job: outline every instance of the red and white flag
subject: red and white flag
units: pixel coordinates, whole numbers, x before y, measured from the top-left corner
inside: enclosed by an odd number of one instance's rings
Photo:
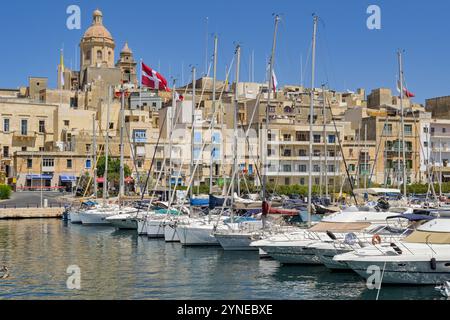
[[[142,85],[149,88],[164,91],[169,92],[171,91],[168,85],[167,81],[161,74],[142,63]]]
[[[273,90],[275,94],[276,92],[278,87],[278,83],[276,75],[274,69],[272,72],[272,76]]]
[[[179,94],[180,93],[175,92],[175,97],[177,102],[178,101],[183,102],[184,100],[184,96]]]

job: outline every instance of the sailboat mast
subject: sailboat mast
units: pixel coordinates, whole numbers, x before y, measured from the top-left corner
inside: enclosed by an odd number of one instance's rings
[[[325,87],[326,86],[322,85],[323,105],[323,131],[325,146],[325,163],[324,165],[325,169],[324,174],[325,172],[325,198],[328,198],[329,194],[328,177],[328,148],[327,129],[327,125],[326,104],[326,98]]]
[[[110,117],[110,111],[112,92],[111,94],[112,89],[110,85],[108,88],[108,97],[107,108],[106,127],[105,148],[105,168],[104,175],[103,190],[104,206],[106,206],[106,204],[108,196],[108,173],[109,152],[109,139]]]
[[[195,122],[196,100],[196,69],[194,66],[192,69],[192,117],[191,122],[192,120],[191,141],[191,160],[190,175],[192,182],[193,185],[195,181],[194,177],[195,163],[194,155],[195,151]],[[190,199],[193,199],[194,192],[193,191],[193,186],[192,184],[190,191]]]
[[[403,162],[403,191],[405,199],[407,196],[407,175],[406,171],[407,167],[406,161],[405,138],[404,115],[404,107],[403,103],[404,95],[404,90],[403,85],[404,81],[403,66],[402,55],[401,51],[398,51],[399,68],[400,84],[400,91],[401,125],[402,142]]]
[[[172,156],[173,154],[172,150],[173,146],[173,136],[174,124],[176,120],[174,120],[176,112],[176,81],[174,78],[173,82],[172,99],[172,105],[170,113],[169,128],[169,160],[168,187],[168,198],[167,200],[169,204],[169,209],[171,205],[172,191],[172,185],[171,180],[172,182],[173,164],[173,160]],[[175,182],[178,183],[178,181]]]
[[[280,19],[279,15],[276,15],[275,20],[275,24],[272,50],[269,67],[270,65],[269,73],[268,78],[269,76],[269,86],[268,99],[266,109],[266,120],[265,125],[266,123],[265,137],[264,141],[265,143],[262,151],[263,159],[263,166],[262,164],[264,174],[263,175],[263,180],[262,189],[263,199],[265,202],[268,200],[267,185],[267,170],[268,166],[267,159],[267,153],[269,126],[269,121],[270,119],[269,112],[271,100],[271,96],[273,89],[274,84],[273,73],[275,58],[276,45],[277,37],[278,26]]]
[[[239,44],[236,49],[236,71],[235,90],[234,113],[234,143],[233,148],[234,146],[233,169],[234,175],[233,179],[234,183],[234,190],[239,193],[239,188],[240,188],[239,184],[238,157],[238,122],[239,100],[239,82],[240,70],[241,48]],[[234,196],[232,196],[232,201],[234,200]]]
[[[312,186],[313,180],[312,182],[313,150],[313,142],[314,136],[313,132],[314,118],[314,92],[315,80],[316,46],[317,27],[318,17],[314,16],[313,38],[312,49],[312,68],[311,81],[310,104],[310,126],[309,157],[309,173],[308,196],[308,225],[311,226],[311,222],[313,210],[312,205]]]
[[[92,165],[94,169],[93,171],[94,175],[93,179],[94,195],[96,199],[97,197],[98,190],[97,179],[97,152],[96,125],[96,114],[93,114],[93,138],[92,153],[93,163]]]
[[[125,194],[125,183],[124,162],[124,118],[125,96],[125,90],[123,86],[122,86],[120,90],[121,96],[120,122],[120,182],[119,191],[120,189],[119,198],[119,202],[122,203],[122,200]]]
[[[215,34],[214,41],[214,52],[213,81],[212,96],[213,94],[212,101],[212,106],[211,129],[211,143],[210,166],[210,189],[209,193],[212,194],[212,190],[214,185],[213,180],[214,175],[213,172],[214,160],[215,146],[214,135],[215,129],[216,107],[216,91],[217,69],[217,62],[218,42],[218,38]]]

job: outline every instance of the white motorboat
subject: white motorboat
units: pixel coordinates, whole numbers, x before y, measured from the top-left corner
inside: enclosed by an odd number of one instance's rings
[[[309,247],[314,249],[315,254],[319,259],[321,263],[331,270],[350,270],[346,263],[333,260],[334,256],[360,249],[371,245],[378,242],[392,242],[400,240],[412,233],[417,226],[435,218],[428,216],[412,215],[405,214],[399,216],[387,218],[385,226],[377,226],[364,233],[348,233],[344,239],[329,239],[324,241],[313,243]]]
[[[401,213],[411,212],[411,210],[406,208],[400,208],[394,212],[379,212],[373,208],[361,208],[351,207],[341,212],[325,217],[321,222],[309,229],[300,229],[294,233],[277,235],[269,238],[252,243],[251,246],[264,250],[268,254],[273,258],[283,264],[322,264],[311,245],[318,242],[329,241],[331,236],[332,240],[340,239],[345,239],[346,234],[361,232],[373,226],[385,224],[388,217],[397,216]]]
[[[446,282],[450,277],[450,219],[435,219],[421,226],[414,232],[403,240],[390,243],[385,243],[371,246],[340,255],[334,257],[334,260],[345,263],[353,270],[363,277],[367,278],[374,274],[368,271],[378,268],[382,276],[381,282],[391,284],[404,284],[429,285]]]
[[[80,215],[80,211],[78,210],[73,210],[69,212],[69,220],[70,220],[72,224],[82,224],[81,218]]]
[[[80,217],[83,225],[90,226],[113,226],[106,219],[109,217],[132,212],[137,210],[133,208],[121,208],[115,205],[111,205],[113,206],[102,207],[90,210],[85,211],[80,213]]]
[[[209,216],[205,218],[193,219],[186,223],[179,224],[177,227],[177,231],[180,241],[183,246],[220,246],[220,244],[214,236],[214,232],[223,227],[223,220],[227,219],[227,217],[211,217]]]

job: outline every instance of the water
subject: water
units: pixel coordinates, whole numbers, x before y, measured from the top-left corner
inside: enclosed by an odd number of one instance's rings
[[[367,289],[363,280],[353,273],[330,273],[325,267],[281,267],[276,261],[260,260],[257,253],[225,252],[219,248],[184,248],[177,244],[167,244],[163,241],[149,240],[145,237],[139,237],[133,232],[123,232],[108,228],[86,227],[68,224],[57,220],[24,220],[20,221],[0,221],[0,265],[7,265],[11,271],[10,279],[0,280],[0,299],[48,299],[52,300],[93,299],[105,300],[116,299],[193,299],[220,300],[224,299],[327,300],[375,300],[376,292]],[[432,287],[384,287],[381,292],[380,299],[440,299]],[[70,265],[78,265],[81,270],[81,290],[68,290],[66,283],[69,276],[66,272]]]

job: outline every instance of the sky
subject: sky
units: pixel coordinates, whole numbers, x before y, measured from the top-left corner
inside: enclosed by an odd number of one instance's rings
[[[218,64],[218,76],[223,79],[227,65],[231,63],[237,43],[242,47],[241,81],[249,81],[250,57],[254,51],[255,81],[264,81],[268,57],[271,51],[274,26],[274,14],[281,14],[275,60],[275,69],[279,84],[311,84],[311,64],[310,53],[313,25],[313,12],[320,17],[318,28],[316,88],[325,83],[332,89],[343,91],[364,88],[369,92],[374,88],[387,87],[395,91],[398,72],[397,50],[404,50],[404,70],[407,88],[416,95],[415,102],[422,103],[430,97],[450,95],[450,43],[448,39],[450,28],[450,2],[445,0],[412,1],[400,0],[314,0],[192,0],[152,1],[144,0],[112,1],[108,0],[70,1],[41,0],[37,1],[3,1],[0,8],[0,27],[2,31],[0,58],[0,88],[15,88],[27,85],[29,76],[49,77],[50,87],[56,86],[60,49],[64,48],[65,66],[74,68],[79,66],[78,44],[84,32],[92,23],[92,13],[97,7],[103,12],[105,25],[116,40],[116,60],[126,40],[138,61],[142,58],[145,63],[160,71],[167,78],[176,78],[178,83],[190,81],[190,69],[194,64],[200,73],[205,73],[205,60],[211,61],[214,33],[219,37]],[[78,5],[81,10],[81,30],[70,30],[66,27],[67,9],[71,5]],[[366,12],[369,5],[378,5],[381,9],[381,30],[368,30],[366,22],[370,15]]]

